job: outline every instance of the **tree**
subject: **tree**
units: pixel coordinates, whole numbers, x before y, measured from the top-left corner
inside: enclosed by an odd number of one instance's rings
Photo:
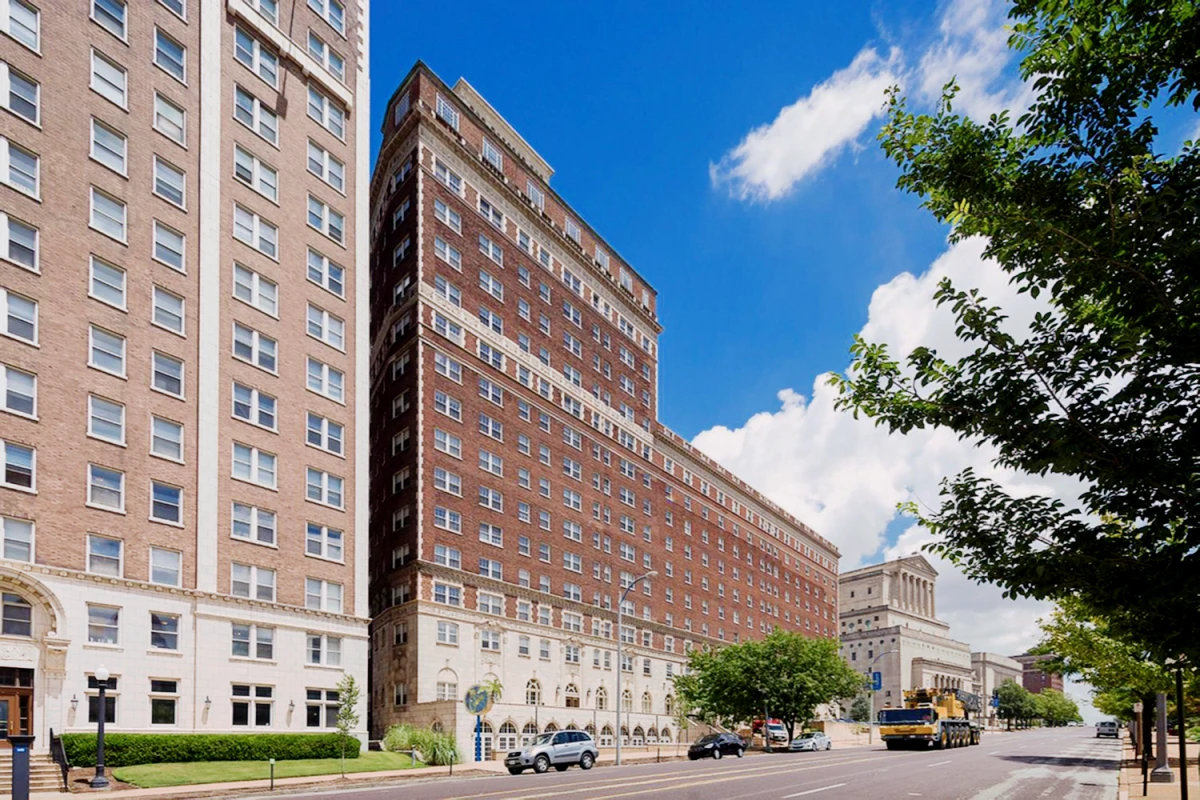
[[[359,743],[352,734],[358,727],[360,722],[360,717],[357,709],[360,701],[360,690],[355,678],[352,674],[346,673],[337,685],[338,699],[339,703],[336,721],[336,729],[341,738],[341,765],[342,777],[345,777],[345,751],[350,741],[354,741],[354,746],[359,748]]]
[[[1019,71],[1034,93],[1033,105],[1016,123],[1004,112],[981,123],[953,113],[956,86],[950,84],[933,115],[911,114],[900,91],[893,89],[881,146],[900,168],[899,188],[919,196],[936,219],[949,224],[951,241],[986,236],[985,254],[1010,276],[1012,285],[1045,305],[1029,326],[1020,330],[983,296],[943,281],[934,298],[952,311],[966,355],[954,359],[920,346],[901,361],[880,345],[856,339],[848,375],[830,378],[840,390],[839,408],[868,416],[894,433],[940,427],[995,450],[994,465],[1023,475],[1072,479],[1083,485],[1079,509],[1053,498],[1014,492],[969,469],[942,481],[938,508],[905,507],[938,537],[930,549],[958,564],[970,578],[1000,585],[1007,595],[1054,599],[1075,595],[1104,617],[1117,637],[1138,644],[1158,662],[1184,654],[1200,664],[1200,402],[1200,148],[1187,143],[1176,149],[1154,121],[1176,106],[1200,107],[1200,7],[1195,0],[1015,0],[1009,46],[1023,53]]]
[[[1007,679],[996,689],[998,698],[997,716],[1007,721],[1007,729],[1012,730],[1014,721],[1018,722],[1029,719],[1032,715],[1034,702],[1031,694],[1022,686],[1011,679]]]
[[[869,695],[859,695],[854,701],[850,708],[849,715],[852,720],[858,722],[866,722],[870,720],[872,716],[872,704]]]
[[[762,716],[764,707],[773,718],[778,718],[792,737],[797,722],[803,723],[813,716],[818,706],[855,695],[864,688],[865,680],[840,658],[837,640],[811,638],[777,628],[762,640],[752,640],[714,650],[694,649],[690,653],[688,674],[676,677],[675,686],[683,702],[706,720],[722,720],[729,724],[745,723]]]
[[[1082,721],[1077,703],[1061,692],[1053,689],[1045,689],[1040,693],[1034,696],[1038,699],[1038,715],[1048,727],[1056,727],[1065,725],[1069,722]]]
[[[494,702],[500,701],[503,694],[503,686],[498,678],[493,678],[485,680],[480,684],[489,694]]]

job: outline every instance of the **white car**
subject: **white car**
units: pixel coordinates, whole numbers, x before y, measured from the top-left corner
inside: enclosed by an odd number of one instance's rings
[[[792,740],[789,746],[791,752],[826,750],[831,750],[832,746],[832,740],[825,734],[821,732],[811,732],[801,734]]]

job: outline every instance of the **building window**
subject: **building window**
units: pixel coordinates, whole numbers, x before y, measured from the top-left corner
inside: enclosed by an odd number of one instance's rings
[[[150,679],[150,695],[151,725],[168,725],[172,726],[176,724],[176,714],[178,699],[178,681],[171,680]]]
[[[258,215],[237,204],[234,210],[234,237],[251,247],[273,259],[277,258],[278,228]]]
[[[345,81],[345,58],[331,48],[319,37],[310,30],[308,40],[308,52],[339,81]]]
[[[528,705],[542,705],[542,693],[541,684],[535,679],[530,679],[526,685],[525,703]]]
[[[252,364],[274,374],[277,366],[277,341],[247,326],[234,322],[234,332],[233,353],[234,357]]]
[[[308,0],[308,6],[340,34],[345,34],[345,7],[339,0]]]
[[[88,464],[87,505],[120,512],[124,512],[123,495],[125,476],[123,472],[92,464]]]
[[[234,502],[232,510],[232,522],[231,535],[236,538],[268,545],[274,545],[276,541],[277,522],[275,512],[242,503]]]
[[[31,637],[32,633],[32,607],[26,600],[19,595],[10,593],[2,593],[2,611],[0,611],[0,631],[5,635]]]
[[[310,303],[307,308],[307,333],[314,338],[340,351],[344,351],[345,324],[344,320],[317,306]]]
[[[459,127],[460,116],[458,110],[439,93],[436,99],[436,115],[457,131]]]
[[[40,160],[37,155],[13,143],[5,137],[0,136],[0,181],[12,188],[37,199],[39,192]]]
[[[345,133],[345,111],[334,101],[325,95],[314,86],[309,85],[307,111],[309,118],[326,128],[339,139],[344,139]]]
[[[114,645],[119,644],[119,626],[120,608],[94,605],[88,604],[88,643]]]
[[[275,489],[276,480],[276,456],[247,445],[235,442],[233,446],[233,463],[232,474],[234,478],[258,484],[267,488]]]
[[[155,612],[150,612],[151,623],[150,648],[172,651],[178,651],[179,627],[180,616]]]
[[[37,82],[11,68],[7,63],[0,61],[0,77],[7,77],[9,89],[6,96],[0,97],[9,111],[36,125],[40,118],[40,87]]]
[[[154,162],[154,193],[161,198],[180,208],[185,208],[186,177],[182,170],[156,156]]]
[[[343,545],[344,535],[342,531],[313,523],[308,523],[306,533],[306,554],[339,562],[343,560]]]
[[[343,584],[311,578],[306,578],[305,591],[305,604],[307,609],[327,611],[333,613],[342,613]]]
[[[152,485],[151,514],[149,518],[153,521],[182,526],[183,489],[154,481]]]
[[[186,113],[184,109],[178,106],[160,94],[156,93],[153,128],[181,146],[186,144]]]
[[[231,564],[231,594],[235,596],[255,599],[266,602],[275,602],[276,574],[275,570],[235,562]]]
[[[239,264],[234,263],[234,280],[233,293],[234,297],[273,317],[277,317],[278,287],[276,283],[267,279],[257,272]]]
[[[306,496],[309,500],[341,509],[344,501],[343,489],[344,483],[343,478],[309,467],[306,473]]]
[[[344,373],[310,357],[307,363],[307,385],[309,389],[339,403],[343,402]]]
[[[153,235],[153,255],[154,259],[180,272],[185,272],[185,238],[183,234],[164,225],[156,220],[154,224]]]
[[[125,443],[124,431],[125,417],[125,408],[122,404],[110,401],[93,395],[89,395],[88,402],[88,432],[89,436],[122,445]]]
[[[1,18],[7,21],[7,27],[0,27],[0,31],[6,33],[12,38],[36,52],[39,48],[40,38],[40,13],[35,7],[22,0],[0,0],[0,6],[6,6],[6,15]]]
[[[341,637],[323,635],[310,632],[307,636],[307,663],[312,664],[331,666],[341,666],[342,660],[342,641]]]
[[[254,388],[235,382],[233,386],[233,416],[244,421],[274,431],[276,424],[276,399]]]
[[[308,171],[340,192],[344,192],[344,178],[345,168],[343,162],[334,157],[326,150],[311,140],[308,141]]]
[[[93,229],[122,243],[126,242],[126,230],[127,208],[125,203],[92,187],[90,194],[91,199],[90,214],[90,225]]]
[[[88,365],[123,378],[125,373],[125,338],[93,326],[90,329],[90,353]]]
[[[186,48],[181,44],[157,28],[155,34],[155,50],[154,63],[180,82],[186,82]]]
[[[93,256],[90,260],[89,296],[97,300],[122,310],[126,309],[126,274],[125,270],[101,260]]]
[[[443,583],[435,582],[433,598],[435,603],[461,607],[462,603],[462,592],[461,587]]]
[[[232,700],[232,725],[239,727],[270,727],[272,723],[273,697],[273,687],[233,684],[231,688]]]
[[[308,225],[339,244],[344,244],[345,232],[345,220],[344,215],[336,211],[330,206],[313,195],[309,195],[307,219]]]
[[[106,692],[104,714],[105,724],[115,724],[118,695],[114,694],[118,686],[118,679],[111,676],[105,684]],[[88,692],[88,721],[92,724],[98,723],[100,716],[100,709],[98,692],[99,683],[94,675],[88,675],[87,680]]]
[[[235,86],[235,102],[234,115],[237,120],[261,137],[273,145],[278,145],[278,118],[276,114],[252,94],[239,86]]]
[[[157,325],[180,335],[184,335],[184,299],[156,285],[153,290],[153,322]]]
[[[278,172],[249,151],[239,145],[235,145],[234,160],[234,174],[235,178],[273,202],[278,202]]]
[[[152,415],[152,425],[151,454],[182,463],[184,457],[183,444],[183,425],[178,423]]]
[[[127,74],[125,69],[97,51],[92,50],[91,88],[103,97],[122,108],[126,108],[127,84]]]
[[[337,724],[337,719],[339,707],[338,698],[338,692],[334,690],[308,689],[306,693],[306,728],[335,728]]]
[[[183,398],[184,378],[184,364],[182,360],[154,351],[152,355],[152,387],[159,391],[179,398]]]
[[[320,286],[340,298],[344,296],[344,269],[321,254],[309,248],[307,262],[308,266],[307,273],[308,280]]]
[[[246,30],[238,25],[235,30],[235,58],[252,72],[262,79],[272,88],[277,88],[277,81],[279,61],[277,55],[266,47]]]
[[[272,660],[274,656],[274,628],[265,627],[246,624],[232,623],[232,655],[236,657],[254,658],[264,660]]]
[[[9,336],[36,345],[37,337],[37,303],[32,300],[7,291],[0,286],[0,313],[3,317],[3,325],[0,332]]]
[[[91,19],[123,41],[126,39],[126,22],[127,10],[125,0],[91,0]]]
[[[33,521],[4,516],[0,516],[0,542],[2,542],[2,552],[5,559],[29,562],[33,561],[34,525]]]

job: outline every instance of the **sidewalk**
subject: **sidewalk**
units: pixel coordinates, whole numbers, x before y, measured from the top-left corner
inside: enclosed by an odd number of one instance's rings
[[[275,779],[275,794],[285,794],[325,788],[341,789],[402,784],[409,781],[425,781],[448,777],[451,773],[449,768],[438,766],[353,774],[343,778],[339,775],[316,776]],[[184,800],[190,798],[265,794],[270,792],[270,780],[255,780],[210,784],[199,784],[171,787],[74,793],[83,796],[93,796],[95,800],[111,798],[115,800],[147,800],[151,798],[168,798],[172,800]],[[501,759],[482,762],[471,762],[454,765],[453,776],[479,778],[508,773]],[[621,756],[624,764],[654,762],[660,755],[653,751],[624,751]],[[661,761],[671,761],[686,757],[686,748],[680,747],[677,756],[675,744],[661,750]],[[62,800],[71,796],[64,793],[30,793],[30,800]],[[602,751],[596,767],[614,766],[615,754],[609,750]]]
[[[1181,797],[1181,785],[1179,781],[1178,754],[1177,743],[1172,739],[1170,751],[1172,768],[1176,779],[1175,783],[1157,783],[1147,782],[1147,793],[1143,796],[1143,782],[1140,762],[1135,756],[1131,742],[1127,735],[1123,738],[1123,758],[1119,782],[1119,800],[1135,800],[1144,796],[1156,800],[1176,800]],[[1197,758],[1200,754],[1200,749],[1189,743],[1188,762],[1188,784],[1189,800],[1200,800],[1200,776],[1197,771]],[[1151,757],[1149,769],[1153,769],[1154,761]]]

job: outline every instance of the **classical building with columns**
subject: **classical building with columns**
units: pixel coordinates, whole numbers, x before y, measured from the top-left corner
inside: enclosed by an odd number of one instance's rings
[[[880,689],[873,693],[874,711],[902,703],[902,690],[920,687],[960,688],[969,691],[975,689],[970,647],[949,637],[949,625],[937,618],[935,594],[937,573],[923,556],[916,555],[865,567],[841,574],[839,578],[840,637],[842,655],[852,667],[869,677],[875,672],[880,672]]]

